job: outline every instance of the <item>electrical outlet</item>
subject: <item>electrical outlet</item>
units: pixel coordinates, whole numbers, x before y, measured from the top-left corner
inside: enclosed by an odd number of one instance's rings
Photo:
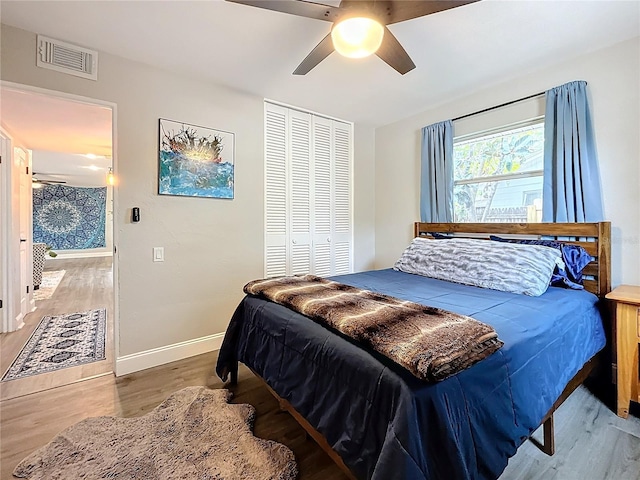
[[[162,247],[154,247],[153,250],[153,261],[156,262],[164,262],[164,248]]]

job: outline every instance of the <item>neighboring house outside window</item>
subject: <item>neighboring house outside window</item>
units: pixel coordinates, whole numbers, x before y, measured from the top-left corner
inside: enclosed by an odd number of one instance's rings
[[[454,138],[454,222],[540,222],[542,209],[544,134],[544,118],[539,118],[532,121],[509,126],[493,131]]]

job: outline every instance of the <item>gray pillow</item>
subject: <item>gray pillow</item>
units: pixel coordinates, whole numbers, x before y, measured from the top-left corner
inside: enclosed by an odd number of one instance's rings
[[[559,250],[544,246],[494,242],[486,240],[455,238],[444,241],[439,241],[421,238],[415,238],[395,264],[394,269],[400,271],[453,282],[532,296],[539,296],[547,290],[555,267],[562,264],[561,254]]]

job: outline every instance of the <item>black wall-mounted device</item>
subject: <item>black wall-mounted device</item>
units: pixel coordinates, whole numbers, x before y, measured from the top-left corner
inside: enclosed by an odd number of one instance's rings
[[[139,207],[133,207],[132,210],[132,222],[136,223],[140,221],[140,211]]]

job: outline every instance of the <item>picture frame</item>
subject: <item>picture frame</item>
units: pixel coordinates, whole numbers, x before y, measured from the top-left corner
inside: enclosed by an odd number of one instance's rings
[[[159,123],[158,162],[158,195],[227,199],[234,199],[235,163],[235,135],[231,132],[160,118]]]

